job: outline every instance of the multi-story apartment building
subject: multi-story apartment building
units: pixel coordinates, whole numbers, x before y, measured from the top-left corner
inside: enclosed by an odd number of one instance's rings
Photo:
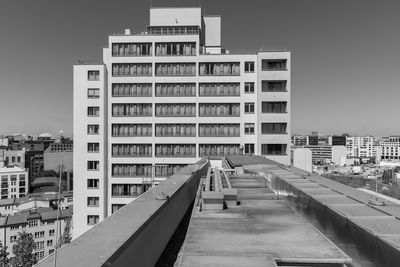
[[[54,252],[56,243],[57,211],[53,211],[47,208],[40,208],[35,210],[21,212],[17,214],[0,217],[0,239],[3,246],[7,246],[7,250],[10,258],[14,256],[12,248],[18,238],[18,233],[24,231],[33,236],[35,243],[35,248],[33,252],[37,260],[40,260]],[[64,209],[59,212],[58,222],[59,232],[59,236],[63,236],[67,223],[71,218],[72,214],[72,209]],[[68,227],[72,227],[70,223]]]
[[[291,139],[292,145],[297,146],[304,146],[309,145],[309,136],[307,135],[295,135],[291,137]]]
[[[103,48],[103,64],[83,64],[74,66],[74,201],[75,205],[74,220],[74,237],[78,236],[146,190],[158,176],[165,177],[177,171],[182,167],[203,157],[245,153],[261,155],[285,164],[289,164],[290,124],[290,52],[261,50],[253,54],[232,54],[221,47],[221,16],[202,16],[200,8],[150,8],[150,24],[144,32],[134,33],[130,30],[109,36],[108,47]]]
[[[373,137],[369,136],[363,136],[359,137],[346,137],[346,145],[348,153],[347,156],[350,158],[369,158],[373,157],[373,153],[374,141]]]
[[[2,148],[0,148],[0,161],[4,161],[8,164],[6,165],[15,165],[21,168],[25,168],[25,149],[18,150],[14,150]]]
[[[396,136],[392,136],[388,137],[382,138],[381,142],[379,142],[381,155],[381,159],[385,161],[399,161],[400,159],[400,137]]]
[[[6,166],[0,162],[0,177],[1,181],[0,186],[0,199],[14,198],[25,197],[28,192],[29,188],[28,177],[28,171],[17,166],[12,165],[10,166]]]

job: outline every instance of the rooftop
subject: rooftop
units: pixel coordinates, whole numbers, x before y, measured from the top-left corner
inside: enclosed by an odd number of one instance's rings
[[[159,186],[148,191],[60,250],[58,254],[58,266],[131,266],[133,261],[139,266],[154,266],[176,230],[186,212],[192,212],[184,243],[180,249],[174,266],[342,266],[353,261],[354,266],[364,266],[357,257],[374,257],[369,263],[379,262],[380,266],[389,266],[400,259],[400,205],[388,200],[385,207],[369,205],[370,194],[316,175],[310,175],[298,169],[282,165],[258,156],[232,156],[222,160],[222,166],[229,169],[236,168],[237,175],[233,175],[223,186],[229,185],[238,195],[234,202],[226,200],[223,209],[205,209],[204,203],[208,181],[214,181],[214,188],[220,187],[221,183],[215,182],[217,178],[209,179],[203,184],[203,177],[208,176],[210,161],[204,160],[186,168],[172,176]],[[38,266],[52,266],[53,260],[51,255],[38,264]],[[340,233],[346,237],[346,242],[338,241],[333,233],[339,229]],[[217,198],[209,198],[208,206],[215,205]],[[320,221],[325,224],[324,229],[317,226]],[[165,193],[164,198],[160,198],[161,191]],[[327,225],[340,228],[331,229]],[[192,210],[191,203],[195,203]]]
[[[316,229],[304,218],[297,213],[283,200],[276,199],[274,194],[266,185],[264,176],[243,176],[231,180],[233,187],[238,190],[238,199],[242,205],[218,211],[201,211],[198,207],[193,212],[185,242],[177,266],[262,266],[275,266],[276,262],[297,264],[314,263],[349,263],[351,259]]]

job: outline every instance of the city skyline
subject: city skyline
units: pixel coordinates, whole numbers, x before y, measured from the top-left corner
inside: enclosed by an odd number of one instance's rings
[[[224,18],[222,22],[222,46],[234,53],[250,47],[253,53],[265,45],[288,48],[293,54],[292,73],[292,133],[308,134],[313,130],[323,133],[346,133],[363,135],[365,127],[367,134],[382,136],[398,134],[400,129],[392,122],[400,109],[397,104],[397,87],[400,78],[395,73],[400,67],[400,55],[396,54],[400,41],[395,29],[400,21],[396,13],[400,4],[394,1],[377,2],[373,1],[302,1],[298,3],[291,1],[251,1],[251,5],[241,1],[169,1],[167,6],[202,6],[207,14],[220,14]],[[133,31],[140,32],[145,29],[150,1],[131,2],[127,1],[84,1],[55,2],[51,1],[14,1],[8,3],[0,11],[0,27],[3,37],[0,47],[0,56],[3,60],[0,64],[0,92],[0,112],[8,115],[2,126],[2,134],[23,133],[38,134],[45,131],[56,134],[62,129],[66,135],[72,135],[72,66],[80,60],[87,61],[101,58],[102,48],[107,43],[105,36],[135,26]],[[153,6],[166,6],[162,1],[152,1]],[[23,99],[22,105],[16,104]]]

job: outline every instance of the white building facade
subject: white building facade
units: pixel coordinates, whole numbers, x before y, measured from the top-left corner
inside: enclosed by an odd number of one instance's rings
[[[16,198],[25,197],[29,190],[28,175],[28,171],[17,166],[12,165],[10,166],[5,166],[0,169],[0,177],[1,181],[0,188],[0,198],[3,199]]]
[[[145,32],[136,34],[126,29],[124,34],[109,36],[108,47],[103,49],[103,64],[93,65],[81,64],[74,67],[74,237],[79,236],[100,221],[134,199],[153,184],[176,172],[185,165],[193,163],[206,156],[219,156],[244,153],[262,155],[284,164],[290,164],[290,93],[291,89],[290,74],[290,51],[260,51],[253,54],[232,54],[221,48],[221,18],[217,16],[202,16],[200,8],[150,8],[150,24]]]
[[[374,141],[373,137],[369,136],[363,136],[359,137],[346,137],[346,141],[347,155],[350,158],[370,158],[374,156]]]

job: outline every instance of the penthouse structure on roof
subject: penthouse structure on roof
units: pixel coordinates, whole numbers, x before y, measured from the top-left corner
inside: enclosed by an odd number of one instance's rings
[[[289,164],[290,122],[290,93],[291,89],[290,72],[291,60],[289,51],[261,49],[251,54],[231,54],[221,46],[221,16],[203,16],[201,8],[150,8],[150,22],[145,31],[137,33],[127,28],[122,34],[109,35],[108,46],[103,49],[103,64],[80,64],[74,66],[74,186],[74,204],[77,208],[74,215],[74,237],[77,237],[161,180],[203,157],[242,154],[257,154],[284,164]]]

